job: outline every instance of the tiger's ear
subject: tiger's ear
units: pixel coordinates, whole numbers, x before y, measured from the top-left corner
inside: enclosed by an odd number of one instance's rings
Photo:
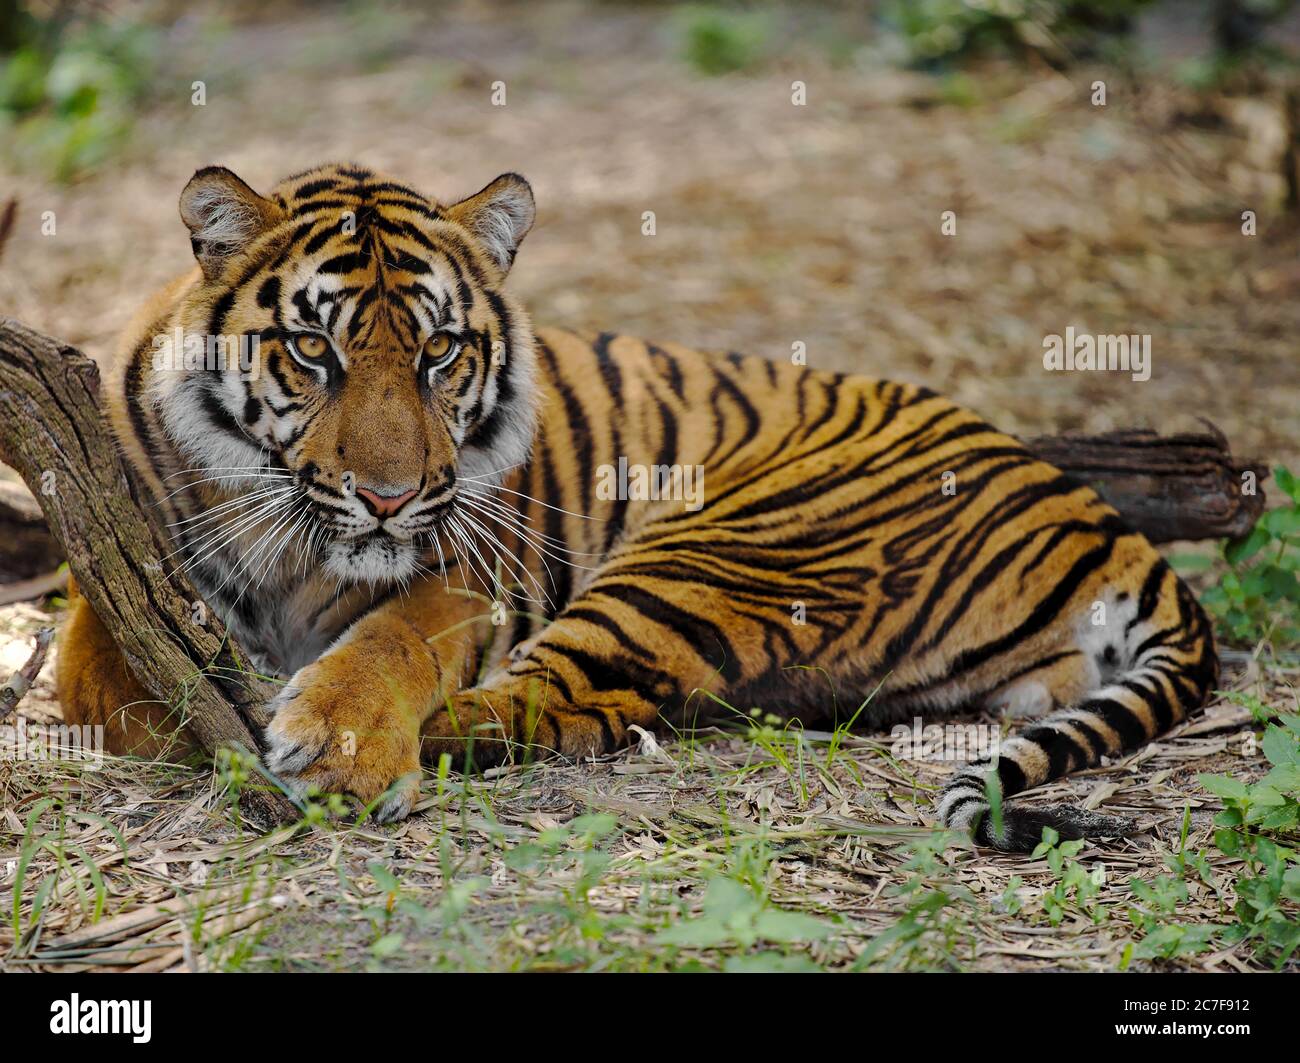
[[[282,220],[283,212],[277,204],[260,196],[234,173],[224,167],[214,166],[198,170],[183,189],[179,203],[180,215],[191,232],[191,247],[206,278],[212,280],[219,276],[228,260],[246,248],[256,237]]]
[[[532,189],[527,180],[515,173],[506,173],[498,177],[479,192],[446,209],[447,215],[470,232],[480,246],[504,274],[510,269],[519,245],[532,226],[535,216],[535,204]]]

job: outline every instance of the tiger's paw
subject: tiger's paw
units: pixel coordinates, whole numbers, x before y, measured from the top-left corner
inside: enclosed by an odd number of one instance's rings
[[[405,819],[418,800],[421,772],[419,760],[419,718],[412,710],[412,700],[403,696],[391,679],[376,675],[374,660],[359,659],[345,647],[328,654],[297,672],[270,705],[275,715],[266,732],[269,749],[266,766],[292,792],[301,797],[312,791],[349,794],[368,805],[378,800],[373,815],[380,823]]]

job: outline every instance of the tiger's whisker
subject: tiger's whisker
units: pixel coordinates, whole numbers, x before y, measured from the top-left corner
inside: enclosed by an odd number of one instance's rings
[[[522,570],[527,579],[531,581],[541,595],[541,600],[525,593],[526,600],[550,605],[550,599],[535,577],[523,562],[496,539],[484,525],[468,512],[461,512],[463,517],[471,529],[475,530],[483,539],[500,564],[518,583],[522,590],[525,581],[514,568],[506,565],[503,554]]]

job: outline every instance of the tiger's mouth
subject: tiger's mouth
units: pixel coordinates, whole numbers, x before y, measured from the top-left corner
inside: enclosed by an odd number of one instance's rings
[[[318,517],[325,531],[318,551],[327,572],[337,579],[375,584],[407,581],[417,572],[429,568],[424,559],[435,550],[434,541],[445,528],[455,507],[454,497],[431,509],[422,509],[410,515],[401,514],[385,519],[340,512],[332,507],[318,509]]]

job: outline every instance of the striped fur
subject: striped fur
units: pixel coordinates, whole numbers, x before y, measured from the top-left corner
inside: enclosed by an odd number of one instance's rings
[[[270,731],[271,766],[294,788],[350,791],[395,819],[411,809],[421,755],[497,764],[524,746],[574,757],[617,749],[640,727],[703,709],[702,689],[732,704],[825,719],[834,699],[850,711],[879,686],[864,715],[877,725],[987,706],[1029,706],[1042,716],[1003,744],[995,764],[976,762],[956,772],[937,803],[941,820],[1001,849],[1031,849],[1047,824],[1067,835],[1121,833],[1127,824],[1095,813],[1011,803],[989,816],[988,786],[1009,796],[1149,741],[1201,705],[1217,676],[1211,633],[1201,609],[1153,548],[1092,493],[962,408],[923,388],[629,338],[534,329],[501,284],[532,218],[532,198],[523,179],[508,174],[462,204],[444,205],[358,166],[326,166],[286,180],[263,199],[227,171],[200,171],[182,203],[201,268],[163,292],[127,335],[111,408],[125,450],[161,499],[195,583],[266,670],[289,677]],[[260,336],[264,370],[253,380],[232,372],[158,372],[151,363],[152,337],[179,327],[186,332]],[[144,726],[118,708],[139,690],[75,690],[106,641],[81,601],[79,642],[60,675],[70,716],[119,720],[123,745]],[[631,466],[703,469],[702,505],[611,496],[600,484],[622,457]],[[426,372],[419,351],[440,330],[464,341],[450,365]],[[325,335],[336,352],[324,367],[293,357],[292,333]],[[395,516],[372,515],[351,482],[383,498],[416,491]]]

